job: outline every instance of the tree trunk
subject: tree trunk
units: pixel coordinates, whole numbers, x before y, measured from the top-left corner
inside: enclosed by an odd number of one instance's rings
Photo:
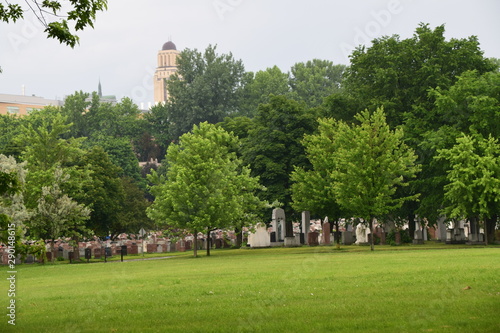
[[[241,247],[243,238],[243,234],[241,229],[237,227],[235,228],[236,240],[236,247],[239,248]]]
[[[78,241],[78,237],[74,236],[73,239],[74,243],[75,241],[73,248],[73,258],[70,259],[74,260],[79,259],[79,250]]]
[[[198,245],[197,238],[197,232],[198,234],[197,230],[194,230],[194,234],[193,249],[193,254],[196,259],[197,255],[197,249]]]
[[[55,243],[53,239],[51,241],[51,254],[52,252],[51,258],[51,262],[54,262],[55,260]]]
[[[370,243],[371,251],[374,251],[374,238],[373,227],[373,223],[374,217],[370,217],[369,223],[370,237]]]
[[[340,249],[340,236],[339,225],[339,221],[338,218],[335,222],[336,232],[335,230],[336,244],[336,248],[339,249]]]
[[[210,232],[211,232],[209,228],[207,228],[207,256],[210,256],[210,246],[211,248],[210,239],[211,241]]]
[[[415,214],[412,213],[408,215],[408,225],[409,235],[411,239],[414,239],[416,227],[415,222]]]
[[[490,218],[486,218],[485,221],[485,240],[487,245],[489,244],[493,244],[495,240],[495,230],[497,218],[497,215],[494,215]]]

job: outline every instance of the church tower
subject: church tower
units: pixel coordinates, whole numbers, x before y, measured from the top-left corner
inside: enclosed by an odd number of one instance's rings
[[[176,48],[175,44],[170,40],[163,45],[162,49],[158,53],[158,66],[156,69],[154,77],[154,100],[155,104],[162,102],[166,102],[168,98],[167,93],[166,85],[165,81],[169,79],[171,75],[175,73],[177,69],[176,59],[180,52]]]

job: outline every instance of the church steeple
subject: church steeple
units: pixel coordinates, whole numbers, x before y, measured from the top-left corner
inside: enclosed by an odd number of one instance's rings
[[[98,91],[98,95],[101,99],[102,97],[102,89],[100,80],[99,78]]]

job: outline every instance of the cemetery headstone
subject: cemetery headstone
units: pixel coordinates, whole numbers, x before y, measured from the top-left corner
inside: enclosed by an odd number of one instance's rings
[[[308,236],[308,235],[310,231],[310,212],[308,211],[303,211],[302,214],[302,223],[301,227],[303,235],[303,240],[304,238],[303,244],[307,244]]]
[[[322,240],[324,245],[327,245],[331,244],[330,231],[330,224],[329,222],[325,222],[323,225],[322,232],[323,230],[322,237],[323,235]]]
[[[319,239],[319,233],[317,231],[313,231],[308,234],[308,245],[311,246],[318,246],[319,244],[318,237]]]
[[[283,241],[287,234],[286,235],[285,218],[285,213],[283,209],[279,208],[274,208],[272,214],[272,225],[273,231],[277,232],[276,233],[276,237],[278,242]],[[292,233],[293,235],[293,231],[292,229]]]
[[[267,247],[271,246],[271,237],[270,237],[268,232],[266,226],[259,223],[255,228],[255,232],[249,234],[248,238],[248,242],[252,248],[256,248]]]
[[[368,235],[370,234],[370,230],[362,223],[358,223],[357,227],[356,228],[356,240],[355,244],[360,245],[364,245],[368,244],[369,240]]]

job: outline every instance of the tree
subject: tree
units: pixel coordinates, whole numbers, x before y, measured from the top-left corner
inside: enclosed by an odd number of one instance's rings
[[[462,134],[451,149],[441,149],[435,159],[443,159],[450,163],[450,168],[447,172],[447,183],[444,188],[446,204],[443,211],[448,217],[462,219],[467,218],[484,222],[486,243],[494,241],[494,231],[499,213],[500,193],[500,145],[497,140],[491,136],[486,139],[479,135],[473,136]]]
[[[2,128],[0,135],[0,154],[3,154],[7,156],[13,156],[18,157],[22,149],[19,144],[15,139],[20,133],[21,124],[23,120],[21,118],[14,115],[0,115],[0,128]]]
[[[480,74],[477,70],[465,72],[457,78],[457,82],[448,89],[443,89],[439,87],[430,91],[430,95],[435,99],[435,107],[438,114],[442,115],[442,123],[464,133],[478,133],[485,137],[491,134],[493,137],[500,138],[500,72],[496,71]]]
[[[51,186],[44,186],[35,211],[31,226],[35,235],[41,238],[51,240],[52,262],[55,258],[54,246],[56,238],[63,237],[81,238],[86,231],[84,225],[84,221],[88,219],[90,213],[90,209],[81,204],[79,204],[62,191],[61,184],[68,180],[69,175],[64,175],[62,169],[55,169],[54,182]]]
[[[125,197],[124,191],[120,177],[122,171],[121,168],[112,163],[108,154],[100,147],[94,147],[85,153],[81,161],[81,165],[90,171],[90,180],[82,184],[83,190],[81,196],[74,198],[92,209],[89,219],[86,224],[88,229],[92,230],[99,237],[113,236],[122,231],[113,229],[113,225],[118,222],[121,210],[123,209]]]
[[[97,146],[102,147],[109,157],[112,162],[121,169],[120,176],[130,177],[131,178],[138,182],[142,181],[140,174],[139,162],[133,148],[131,141],[127,138],[113,137],[102,135],[96,135],[93,139],[88,141],[88,146],[93,147]]]
[[[258,179],[250,176],[250,170],[242,165],[241,160],[237,158],[234,152],[237,138],[220,128],[206,122],[194,126],[192,132],[182,135],[178,144],[173,144],[168,148],[166,159],[168,164],[166,177],[160,180],[151,190],[155,196],[155,200],[152,206],[148,208],[148,216],[159,223],[167,223],[171,226],[187,230],[195,236],[194,256],[197,257],[197,242],[198,232],[205,231],[208,242],[211,230],[229,227],[232,221],[238,219],[245,213],[247,204],[255,191],[259,188]],[[210,255],[210,246],[207,246],[207,255]],[[156,177],[154,172],[150,179]]]
[[[26,179],[26,203],[31,209],[36,207],[41,194],[42,187],[49,186],[54,183],[55,170],[62,167],[65,174],[71,174],[70,181],[64,182],[64,186],[73,188],[72,195],[75,195],[81,188],[82,179],[87,176],[84,170],[79,168],[78,164],[84,152],[81,146],[84,138],[76,138],[65,139],[63,138],[68,132],[71,125],[66,123],[66,118],[59,113],[53,114],[49,112],[42,112],[39,114],[34,114],[32,119],[22,127],[22,133],[18,139],[26,145],[20,157],[27,162],[28,173]]]
[[[403,125],[406,142],[419,154],[419,162],[422,166],[422,172],[412,187],[407,187],[402,191],[407,191],[406,195],[412,195],[413,191],[422,193],[422,199],[419,203],[411,202],[403,207],[410,226],[410,235],[413,236],[415,214],[427,219],[432,223],[437,211],[434,206],[442,200],[442,190],[439,186],[440,180],[444,175],[442,169],[433,161],[436,151],[436,131],[445,136],[446,131],[439,128],[454,122],[449,113],[443,113],[435,104],[436,94],[429,94],[430,90],[439,88],[446,90],[456,83],[459,75],[470,70],[476,70],[479,75],[496,69],[498,65],[483,56],[477,37],[446,40],[444,25],[431,29],[428,24],[420,24],[412,38],[401,40],[397,35],[375,39],[369,49],[362,46],[355,50],[351,56],[351,64],[346,71],[343,85],[349,95],[359,102],[360,109],[374,110],[382,105],[387,116],[387,122],[392,127]],[[425,142],[429,138],[434,142]]]
[[[312,166],[311,170],[296,166],[290,177],[293,182],[291,187],[292,195],[292,207],[297,211],[309,211],[314,215],[324,217],[326,216],[336,224],[336,233],[337,247],[340,247],[339,227],[338,222],[341,217],[347,217],[338,203],[334,191],[332,173],[335,168],[334,160],[331,158],[335,151],[335,137],[337,128],[333,125],[331,121],[319,121],[319,133],[315,134],[306,135],[303,141],[305,148],[307,157]]]
[[[380,217],[401,206],[405,201],[416,199],[416,195],[404,197],[395,197],[397,187],[408,186],[408,180],[414,177],[420,168],[415,163],[417,157],[412,149],[403,142],[403,132],[400,128],[392,132],[386,122],[383,109],[379,108],[373,114],[366,110],[357,115],[356,119],[361,123],[357,125],[349,125],[343,122],[336,123],[330,120],[322,120],[323,126],[328,126],[329,121],[336,129],[336,134],[333,141],[334,151],[331,157],[335,165],[331,173],[333,180],[333,188],[337,202],[348,212],[369,222],[370,230],[373,234],[373,222],[376,217]],[[371,250],[373,250],[373,236],[371,242]]]
[[[183,134],[191,130],[193,125],[206,121],[213,124],[220,122],[226,117],[238,111],[244,71],[242,60],[235,60],[231,53],[220,55],[216,53],[216,46],[210,46],[202,53],[196,50],[183,50],[177,59],[177,71],[167,82],[167,87],[169,99],[165,105],[158,105],[151,110],[150,121],[155,121],[157,129],[160,124],[166,128],[159,128],[162,135],[152,134],[159,139],[164,136],[162,144],[167,147],[169,141],[176,140]]]
[[[446,89],[453,85],[457,80],[457,76],[468,70],[476,70],[481,74],[496,69],[494,63],[483,57],[483,53],[480,49],[478,40],[475,36],[464,39],[453,39],[446,41],[444,35],[445,29],[444,25],[439,26],[432,30],[428,24],[420,24],[412,38],[402,40],[396,35],[374,39],[371,47],[367,48],[361,46],[355,50],[351,56],[351,65],[347,68],[344,83],[347,90],[362,102],[362,107],[373,110],[382,105],[387,115],[388,122],[392,127],[410,122],[412,132],[406,134],[412,134],[418,130],[435,129],[441,125],[440,116],[436,114],[432,99],[428,95],[428,90],[438,87]]]
[[[55,38],[61,43],[68,45],[72,47],[79,43],[79,38],[75,33],[88,27],[93,28],[97,12],[107,10],[107,0],[69,0],[69,7],[61,1],[46,1],[30,0],[26,2],[26,7],[23,7],[19,4],[12,4],[7,1],[7,5],[0,3],[0,20],[8,23],[23,19],[25,12],[31,11],[45,28],[45,32],[49,38]],[[73,26],[68,25],[73,22]]]
[[[267,191],[261,193],[261,199],[271,202],[279,201],[284,204],[283,208],[288,216],[292,217],[291,196],[290,188],[291,184],[290,176],[295,166],[309,169],[310,165],[305,155],[304,146],[300,143],[305,134],[311,134],[316,126],[314,113],[307,109],[305,105],[294,100],[288,99],[284,96],[272,96],[269,103],[259,105],[256,117],[253,119],[254,125],[250,130],[247,138],[243,143],[243,159],[250,167],[254,176],[259,176],[262,185],[266,187]]]
[[[263,71],[259,71],[254,74],[250,72],[246,74],[247,76],[242,93],[242,99],[240,103],[240,109],[239,114],[243,116],[253,117],[257,110],[259,104],[267,104],[271,95],[282,95],[286,96],[290,94],[290,87],[288,81],[288,74],[281,71],[276,65]]]
[[[24,222],[30,218],[31,212],[27,210],[24,204],[24,198],[22,192],[24,185],[26,174],[25,167],[26,163],[18,163],[12,156],[8,157],[0,153],[0,243],[8,244],[8,225],[10,224],[15,226],[16,243],[19,244],[21,235],[23,234],[25,229]]]
[[[338,91],[339,91],[342,80],[342,75],[346,68],[346,65],[334,65],[332,61],[326,60],[314,59],[305,63],[296,63],[291,69],[289,80],[289,84],[293,94],[297,97],[299,101],[304,101],[308,107],[316,107],[322,104],[324,98]]]

